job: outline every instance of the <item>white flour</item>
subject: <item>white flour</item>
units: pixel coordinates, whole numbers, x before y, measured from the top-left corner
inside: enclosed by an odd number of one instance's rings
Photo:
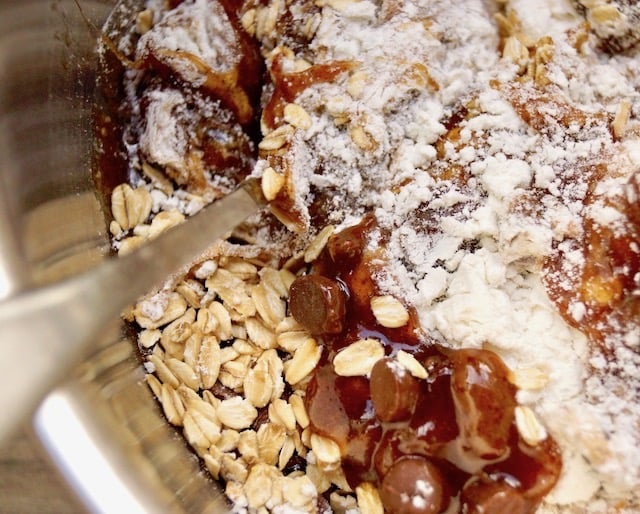
[[[553,35],[555,56],[547,71],[556,93],[587,114],[585,124],[566,127],[560,121],[563,105],[551,102],[541,106],[540,116],[545,118],[545,130],[534,130],[519,117],[510,101],[491,81],[509,82],[515,79],[516,67],[499,59],[497,27],[484,2],[414,2],[385,24],[378,24],[375,6],[363,0],[335,10],[326,6],[312,45],[320,62],[355,60],[366,79],[355,95],[346,79],[309,88],[295,100],[313,116],[314,126],[293,140],[291,151],[300,209],[311,203],[310,187],[327,192],[332,206],[329,221],[348,224],[363,211],[374,209],[382,230],[391,230],[390,240],[384,242],[392,266],[378,279],[386,289],[415,305],[424,328],[451,346],[494,348],[513,369],[535,367],[546,372],[549,382],[541,391],[521,391],[519,400],[534,407],[562,446],[565,463],[563,478],[541,511],[555,512],[554,503],[589,512],[603,511],[595,496],[629,499],[640,486],[639,408],[632,392],[639,384],[635,364],[621,380],[605,372],[592,376],[593,354],[584,335],[566,324],[549,298],[541,279],[541,264],[556,242],[581,230],[587,184],[582,175],[586,165],[608,159],[622,177],[612,181],[617,188],[634,169],[625,149],[614,143],[607,123],[587,113],[615,113],[621,99],[631,99],[633,112],[638,113],[637,91],[640,69],[637,58],[601,56],[586,43],[581,55],[572,45],[566,31],[578,29],[581,21],[568,2],[512,2],[532,42],[545,35]],[[476,112],[461,123],[458,141],[441,142],[447,118],[472,100]],[[375,149],[360,151],[347,130],[334,121],[339,115],[362,127],[376,142]],[[438,89],[407,86],[407,67],[414,62],[424,62]],[[591,206],[593,216],[603,223],[613,222],[620,212]],[[534,216],[513,207],[533,193],[538,211]],[[454,166],[462,170],[465,180],[442,180],[437,175]],[[572,305],[572,313],[579,319],[581,305]],[[581,262],[581,252],[566,255]],[[638,143],[626,143],[637,154]]]
[[[637,402],[640,334],[629,329],[625,344],[618,344],[616,376],[580,332],[567,324],[548,296],[543,281],[544,261],[564,239],[580,235],[586,214],[602,224],[615,224],[621,213],[596,202],[586,212],[587,172],[600,163],[617,175],[602,184],[597,192],[617,191],[640,164],[640,141],[631,137],[622,142],[614,142],[609,125],[623,99],[629,102],[632,123],[640,114],[640,66],[638,55],[609,56],[598,51],[594,35],[588,36],[579,52],[574,43],[583,21],[570,1],[514,0],[506,3],[521,22],[520,33],[532,42],[550,35],[552,56],[545,68],[548,95],[543,100],[529,81],[515,87],[519,67],[501,56],[496,4],[481,0],[385,2],[324,0],[311,46],[298,58],[314,56],[313,64],[344,60],[358,63],[355,72],[341,74],[334,82],[312,84],[294,100],[311,116],[312,127],[295,131],[286,154],[296,190],[296,208],[309,220],[308,207],[318,194],[329,208],[326,221],[342,227],[356,222],[365,211],[375,211],[381,231],[370,243],[373,247],[383,245],[391,265],[377,278],[382,287],[416,307],[423,328],[445,344],[457,347],[488,347],[498,352],[512,369],[537,368],[549,378],[542,390],[520,392],[519,400],[533,407],[562,447],[565,464],[562,479],[539,512],[576,512],[603,513],[618,500],[630,500],[629,512],[637,512],[640,487],[640,407]],[[149,44],[191,51],[217,71],[232,61],[208,34],[224,27],[205,27],[200,17],[210,3],[198,0],[184,9],[189,30],[167,28],[148,36]],[[142,148],[159,163],[178,166],[184,138],[164,115],[180,106],[180,97],[155,98],[148,112],[158,120],[142,135]],[[571,248],[563,255],[567,263],[581,265],[583,253]],[[525,123],[514,107],[519,101],[522,112],[536,111],[537,121]],[[583,319],[585,306],[576,302],[568,307],[575,320]],[[184,77],[197,83],[204,80],[195,70],[184,68]],[[266,47],[273,44],[272,34],[262,37]],[[565,117],[578,113],[580,117],[568,123]],[[258,162],[257,175],[268,165]],[[366,149],[357,140],[357,133],[364,138]]]

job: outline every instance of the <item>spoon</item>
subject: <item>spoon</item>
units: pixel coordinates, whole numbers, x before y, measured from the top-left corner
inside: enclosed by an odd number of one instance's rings
[[[83,352],[109,323],[114,321],[126,307],[164,281],[171,274],[188,265],[216,241],[266,204],[257,179],[250,178],[237,190],[207,207],[186,221],[126,256],[109,258],[92,270],[52,285],[25,292],[0,303],[0,347],[2,354],[0,361],[0,373],[5,385],[0,391],[3,414],[0,418],[0,440],[7,436],[37,405],[40,401],[82,357]]]

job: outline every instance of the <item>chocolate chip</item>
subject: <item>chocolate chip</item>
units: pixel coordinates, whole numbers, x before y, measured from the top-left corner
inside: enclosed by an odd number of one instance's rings
[[[290,290],[289,306],[293,317],[313,335],[332,334],[337,334],[343,331],[346,308],[346,294],[341,285],[336,281],[320,275],[311,275],[298,277],[292,284]]]
[[[350,428],[350,420],[339,395],[342,390],[336,383],[339,378],[333,371],[332,366],[320,366],[315,372],[306,389],[305,404],[313,431],[321,435],[329,436],[342,447],[347,444]]]
[[[515,390],[508,380],[508,369],[495,353],[486,350],[464,349],[453,353],[452,362],[451,390],[456,410],[456,415],[463,444],[474,456],[490,460],[496,459],[504,455],[508,450],[508,439],[515,415]]]
[[[370,394],[377,417],[382,421],[392,422],[406,420],[413,416],[419,393],[418,381],[396,360],[389,357],[378,360],[372,369],[370,379]]]
[[[380,496],[386,512],[393,514],[438,514],[446,504],[443,492],[443,478],[437,466],[425,458],[417,456],[407,456],[397,460],[384,477],[380,490]]]
[[[360,259],[366,245],[367,238],[366,236],[369,232],[376,225],[375,218],[371,215],[366,215],[361,222],[357,225],[349,227],[330,237],[327,243],[327,250],[333,262],[342,265],[349,263],[351,264]]]
[[[519,491],[503,482],[483,481],[477,480],[465,486],[462,493],[462,498],[463,512],[470,514],[528,514],[530,511],[530,506],[527,501]]]

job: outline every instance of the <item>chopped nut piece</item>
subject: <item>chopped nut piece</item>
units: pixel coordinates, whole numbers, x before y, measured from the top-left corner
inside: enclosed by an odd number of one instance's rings
[[[392,296],[388,295],[376,296],[372,298],[370,303],[372,312],[380,325],[389,328],[397,328],[406,325],[409,320],[409,313],[402,303]]]

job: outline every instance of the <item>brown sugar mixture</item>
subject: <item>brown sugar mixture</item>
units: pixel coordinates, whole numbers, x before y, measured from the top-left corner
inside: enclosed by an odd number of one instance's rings
[[[140,12],[131,13],[127,34],[104,34],[101,85],[103,108],[96,116],[99,141],[97,181],[109,199],[113,250],[125,255],[252,177],[259,178],[270,208],[252,218],[158,290],[141,299],[126,316],[136,332],[147,381],[170,423],[179,429],[212,478],[223,485],[232,513],[336,513],[631,514],[640,510],[640,370],[638,171],[640,167],[640,63],[635,2],[319,0],[149,0]]]
[[[417,337],[414,322],[394,317],[389,310],[381,315],[379,305],[384,301],[371,278],[372,257],[365,252],[365,237],[372,223],[369,219],[360,225],[333,236],[314,264],[310,274],[298,277],[291,285],[289,305],[295,319],[322,341],[325,351],[306,390],[305,401],[312,433],[327,438],[338,446],[347,482],[354,488],[363,483],[371,483],[378,487],[383,506],[387,512],[437,513],[455,509],[467,512],[534,512],[542,497],[553,487],[560,473],[561,459],[555,442],[543,433],[542,437],[522,424],[518,430],[515,411],[528,415],[516,402],[515,387],[509,380],[509,371],[499,357],[491,351],[470,349],[453,350]],[[403,361],[412,363],[406,368]]]

